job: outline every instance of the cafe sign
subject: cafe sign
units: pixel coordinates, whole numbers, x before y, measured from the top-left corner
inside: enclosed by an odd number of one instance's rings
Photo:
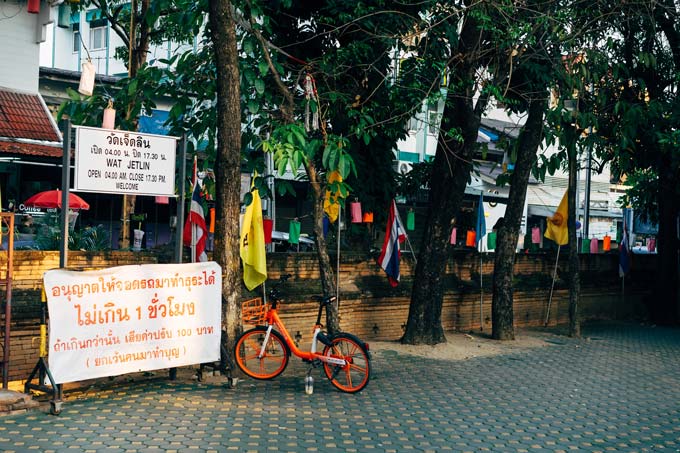
[[[121,194],[162,196],[175,196],[175,167],[177,138],[166,136],[80,126],[76,128],[74,187],[75,191]]]

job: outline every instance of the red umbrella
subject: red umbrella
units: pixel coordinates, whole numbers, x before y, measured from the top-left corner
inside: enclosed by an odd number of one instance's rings
[[[63,193],[57,189],[58,190],[43,191],[32,196],[24,202],[24,205],[32,207],[47,208],[61,208],[62,204],[62,197]],[[73,193],[69,193],[69,208],[76,210],[89,210],[90,205],[80,197]]]

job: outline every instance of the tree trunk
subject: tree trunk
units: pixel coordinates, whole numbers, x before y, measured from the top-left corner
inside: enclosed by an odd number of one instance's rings
[[[514,340],[513,283],[515,257],[521,221],[523,213],[529,177],[536,158],[536,154],[542,140],[543,132],[543,118],[546,105],[545,98],[530,101],[528,117],[520,135],[517,147],[517,158],[510,182],[510,189],[508,202],[502,224],[499,229],[495,257],[493,280],[492,324],[492,338],[499,340]]]
[[[661,164],[658,170],[660,183],[658,204],[659,208],[659,219],[657,273],[656,295],[653,299],[651,309],[652,320],[657,324],[666,325],[677,324],[679,319],[678,312],[678,243],[677,230],[678,214],[680,210],[680,202],[676,188],[679,177],[676,170],[678,164],[672,162],[672,158],[667,150],[660,160]]]
[[[568,188],[568,226],[569,248],[569,336],[579,338],[580,336],[580,322],[579,318],[578,305],[580,294],[580,265],[578,255],[578,245],[576,233],[576,222],[577,218],[576,211],[577,154],[576,145],[576,136],[568,144],[569,185]]]
[[[334,296],[337,292],[337,288],[335,276],[328,252],[327,244],[323,232],[323,224],[324,212],[323,207],[324,201],[325,189],[318,179],[318,174],[313,163],[311,162],[306,165],[306,170],[310,183],[310,187],[312,191],[313,205],[314,231],[321,283],[324,296]],[[332,334],[340,331],[339,308],[339,300],[336,299],[333,303],[326,306],[326,328],[328,333]]]
[[[228,354],[232,355],[236,337],[241,332],[240,313],[241,273],[239,253],[239,238],[241,139],[241,120],[238,57],[235,26],[230,0],[210,0],[209,5],[209,20],[211,37],[214,49],[217,78],[217,154],[215,166],[216,176],[216,225],[214,252],[214,259],[222,268],[222,317],[223,329],[226,333],[225,343]]]
[[[442,276],[447,265],[450,249],[450,237],[452,221],[461,205],[472,165],[471,158],[476,148],[477,133],[481,117],[472,106],[471,97],[466,97],[466,93],[456,102],[454,107],[445,111],[450,123],[461,128],[464,139],[463,143],[450,148],[440,143],[437,149],[434,162],[429,194],[428,211],[416,267],[406,330],[400,342],[408,344],[436,344],[446,341],[441,322],[443,295]]]

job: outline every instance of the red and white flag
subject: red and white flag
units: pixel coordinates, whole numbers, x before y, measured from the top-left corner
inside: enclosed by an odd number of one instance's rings
[[[192,248],[191,262],[202,262],[207,261],[207,255],[205,252],[208,233],[203,207],[200,196],[201,190],[201,185],[197,175],[197,168],[196,157],[194,157],[193,178],[193,185],[191,203],[190,209],[185,223],[183,235],[183,244]]]
[[[406,232],[400,219],[395,200],[391,204],[387,224],[385,237],[380,256],[378,259],[379,264],[385,271],[392,286],[397,286],[400,279],[399,258],[400,260],[400,244],[406,240]]]

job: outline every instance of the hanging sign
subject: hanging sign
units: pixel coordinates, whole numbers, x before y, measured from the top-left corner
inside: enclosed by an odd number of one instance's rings
[[[165,196],[175,196],[175,183],[176,137],[124,131],[117,131],[90,127],[78,126],[76,130],[74,186],[75,191],[121,194]]]
[[[93,271],[49,270],[44,275],[44,286],[49,312],[49,367],[56,383],[73,382],[93,378],[219,361],[221,330],[221,267],[214,262],[181,264],[158,264],[122,266]]]

